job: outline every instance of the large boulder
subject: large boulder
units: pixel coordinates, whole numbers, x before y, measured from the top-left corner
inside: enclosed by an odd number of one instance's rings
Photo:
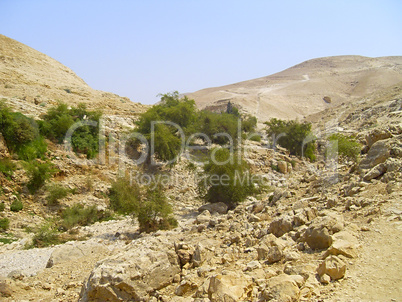
[[[369,150],[366,157],[360,162],[360,168],[363,169],[370,169],[381,163],[385,162],[390,156],[391,144],[391,139],[387,139],[385,140],[381,140],[374,143]]]
[[[149,299],[149,294],[155,291],[163,288],[171,284],[175,275],[180,272],[179,261],[173,247],[166,244],[162,244],[154,238],[146,238],[146,240],[136,242],[125,251],[97,263],[90,275],[87,281],[82,288],[79,301],[140,301]]]
[[[263,301],[299,301],[300,291],[297,283],[297,279],[296,279],[289,275],[283,274],[271,278],[267,280],[267,285],[262,294]]]
[[[234,272],[226,272],[226,274],[220,274],[212,276],[210,279],[208,291],[208,298],[213,302],[231,302],[242,301],[242,298],[246,296],[250,286],[249,286],[252,282],[246,278],[243,274],[239,274]]]
[[[109,253],[108,248],[104,245],[100,243],[93,242],[87,241],[82,242],[68,242],[62,245],[56,246],[53,251],[47,263],[46,267],[49,268],[55,265],[71,261],[77,260],[81,258],[96,254],[104,254],[106,257]]]
[[[217,203],[212,203],[206,204],[200,207],[198,210],[200,213],[206,210],[210,213],[212,214],[217,213],[222,214],[226,214],[228,210],[228,206],[225,203],[221,202],[215,202]]]
[[[372,145],[378,141],[390,138],[392,135],[390,131],[386,129],[378,129],[378,128],[370,131],[365,137],[367,144],[367,145],[370,149]]]
[[[386,165],[383,163],[377,165],[366,173],[363,178],[363,180],[368,181],[379,177],[386,173],[387,169]]]

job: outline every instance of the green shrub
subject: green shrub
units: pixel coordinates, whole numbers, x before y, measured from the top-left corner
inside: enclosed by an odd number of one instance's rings
[[[76,204],[71,207],[67,208],[62,212],[61,217],[62,217],[61,226],[65,229],[69,229],[75,226],[84,226],[92,224],[98,221],[103,221],[108,220],[112,218],[111,213],[107,211],[99,211],[95,205],[86,207],[80,204]]]
[[[220,148],[212,150],[215,155],[215,160],[212,161],[204,166],[205,175],[198,184],[198,193],[208,202],[223,202],[231,208],[241,202],[247,197],[257,192],[256,184],[252,180],[250,173],[249,167],[245,161],[237,158],[237,154],[233,155],[232,161],[225,162],[230,159],[231,153],[226,149]]]
[[[150,232],[155,231],[159,229],[170,229],[178,225],[177,221],[172,215],[173,211],[171,205],[169,204],[161,186],[157,186],[152,189],[148,188],[145,199],[143,199],[139,205],[139,209],[136,215],[139,222],[140,228],[140,232]]]
[[[23,208],[23,204],[18,198],[16,199],[12,202],[10,206],[10,210],[14,212],[18,212],[22,210]]]
[[[3,212],[5,209],[5,204],[6,203],[2,202],[0,204],[0,212]]]
[[[1,218],[0,221],[0,229],[3,231],[7,230],[9,228],[9,224],[10,222],[8,218]]]
[[[338,133],[330,135],[328,139],[330,144],[326,149],[326,157],[333,157],[337,154],[343,156],[352,160],[357,161],[359,157],[361,150],[361,146],[354,138],[345,136],[345,135]],[[335,142],[336,140],[337,145],[330,142]]]
[[[159,229],[168,229],[177,226],[177,222],[172,215],[172,209],[165,196],[162,187],[155,184],[151,184],[146,188],[141,189],[138,184],[132,183],[126,178],[119,178],[113,183],[109,193],[110,203],[111,208],[118,213],[123,214],[130,214],[137,218],[139,223],[141,232],[150,232]]]
[[[114,182],[113,181],[112,186],[109,192],[110,205],[111,209],[117,213],[126,215],[138,212],[139,206],[138,207],[141,195],[140,187],[136,183],[132,182],[126,178],[119,178]]]
[[[45,223],[36,230],[34,235],[32,239],[32,244],[27,246],[27,248],[35,248],[33,247],[41,248],[59,244],[63,243],[63,240],[61,240],[59,233],[53,224],[49,223]]]
[[[80,104],[76,107],[69,109],[67,105],[63,103],[59,103],[58,106],[50,108],[39,123],[41,133],[50,139],[58,143],[62,143],[65,138],[67,132],[74,123],[85,121],[92,121],[97,123],[97,126],[91,126],[84,123],[74,131],[71,138],[71,142],[73,150],[78,153],[86,154],[89,159],[95,157],[99,150],[99,122],[101,115],[101,113],[97,111],[89,111],[84,104]]]
[[[56,171],[56,170],[53,164],[49,162],[38,162],[37,160],[26,163],[25,166],[29,179],[27,186],[31,194],[35,194]]]
[[[0,172],[3,173],[6,178],[10,179],[16,169],[16,164],[13,162],[8,158],[4,158],[0,159]]]
[[[67,188],[59,184],[56,184],[54,183],[47,188],[48,192],[46,199],[48,205],[54,205],[58,204],[59,200],[66,197],[70,192],[71,191]]]
[[[214,143],[221,145],[228,144],[229,142],[228,138],[224,136],[220,135],[215,135],[219,133],[224,133],[228,135],[233,141],[234,144],[238,137],[238,119],[235,115],[231,114],[225,113],[220,114],[207,111],[203,111],[199,113],[198,126],[198,131],[207,135],[212,141]]]
[[[19,159],[28,160],[35,158],[43,157],[47,148],[46,144],[40,135],[37,123],[32,119],[18,112],[13,112],[2,102],[0,102],[0,128],[9,150],[14,153],[18,154]]]
[[[250,133],[251,132],[255,131],[255,130],[257,123],[257,119],[255,116],[247,115],[242,119],[242,131]]]
[[[267,131],[268,136],[274,136],[274,140],[281,146],[285,148],[289,151],[291,155],[303,156],[308,158],[313,162],[315,159],[314,151],[315,151],[314,139],[308,139],[312,137],[312,136],[310,123],[301,123],[294,120],[286,121],[273,118],[271,120],[264,123],[268,126]]]
[[[259,134],[255,134],[251,136],[248,138],[252,141],[259,142],[261,142],[261,135]]]

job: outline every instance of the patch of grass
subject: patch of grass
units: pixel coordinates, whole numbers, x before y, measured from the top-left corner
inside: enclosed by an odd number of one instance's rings
[[[45,223],[36,230],[35,229],[35,234],[32,239],[32,243],[31,244],[26,246],[27,250],[28,249],[36,247],[40,248],[63,243],[65,242],[60,238],[60,234],[52,223]]]
[[[345,157],[357,162],[361,151],[361,146],[353,137],[349,137],[339,133],[330,135],[328,139],[330,143],[326,150],[326,157],[333,157],[337,154]]]
[[[35,194],[56,171],[56,170],[53,164],[49,162],[43,162],[43,163],[36,161],[33,161],[26,163],[26,170],[29,177],[29,182],[28,180],[27,186],[31,194]]]
[[[0,229],[3,231],[7,230],[9,228],[9,224],[10,222],[8,218],[1,218],[0,221]]]
[[[10,179],[16,169],[16,164],[13,162],[8,158],[4,158],[0,159],[0,172],[3,173],[6,178]]]
[[[60,199],[65,198],[70,192],[71,191],[67,188],[59,184],[54,183],[47,187],[48,193],[48,194],[46,198],[47,204],[52,206],[58,204]]]
[[[61,215],[62,219],[60,226],[67,230],[75,226],[84,226],[92,224],[98,221],[103,221],[110,220],[113,218],[111,213],[108,211],[99,211],[95,205],[86,207],[80,204],[77,204],[73,206],[64,210]]]
[[[14,212],[18,212],[22,210],[23,208],[23,204],[18,198],[16,199],[12,202],[10,206],[10,210]]]

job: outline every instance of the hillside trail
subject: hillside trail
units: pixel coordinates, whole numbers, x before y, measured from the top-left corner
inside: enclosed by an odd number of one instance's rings
[[[369,230],[360,232],[360,238],[361,248],[359,252],[359,257],[350,262],[347,270],[346,277],[338,282],[331,284],[324,294],[321,301],[341,302],[351,301],[355,302],[362,301],[402,301],[402,224],[401,217],[402,211],[401,192],[397,197],[383,204],[380,215],[370,224]]]

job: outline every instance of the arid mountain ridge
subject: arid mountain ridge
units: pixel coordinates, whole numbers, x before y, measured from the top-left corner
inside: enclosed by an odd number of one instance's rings
[[[254,115],[262,122],[272,117],[287,119],[302,118],[336,106],[345,102],[349,103],[364,96],[398,83],[402,81],[402,56],[372,58],[360,56],[336,56],[309,60],[275,74],[260,78],[224,86],[204,89],[187,95],[195,100],[199,108],[209,108],[213,110],[220,110],[230,101],[238,106],[244,111]]]
[[[308,60],[278,73],[264,77],[219,87],[207,88],[186,95],[193,98],[200,109],[223,110],[229,100],[243,111],[255,115],[261,123],[272,117],[286,119],[303,118],[363,97],[372,93],[402,82],[402,56],[372,58],[360,56],[336,56]],[[68,67],[40,52],[5,36],[0,35],[0,97],[16,98],[27,105],[46,106],[61,101],[71,104],[85,103],[91,108],[98,108],[105,109],[111,112],[126,115],[135,114],[144,110],[147,106],[132,102],[127,98],[112,93],[95,90],[90,87]]]

